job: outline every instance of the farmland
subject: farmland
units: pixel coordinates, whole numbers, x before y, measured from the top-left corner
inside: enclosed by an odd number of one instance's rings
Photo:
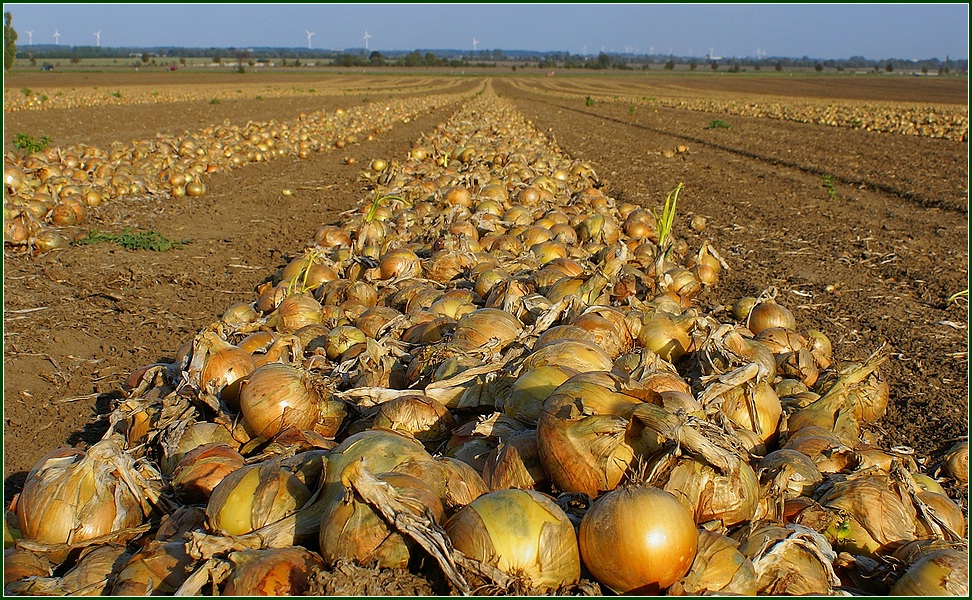
[[[693,298],[699,312],[730,323],[735,301],[775,288],[776,300],[794,314],[798,331],[822,330],[831,340],[836,360],[861,363],[878,350],[887,357],[880,370],[889,387],[887,414],[867,428],[875,446],[901,448],[928,471],[955,442],[968,435],[968,297],[957,293],[968,289],[968,109],[966,80],[939,78],[836,77],[598,76],[529,74],[494,76],[321,74],[276,76],[180,73],[16,73],[5,80],[4,151],[16,154],[14,134],[47,135],[55,147],[121,148],[162,139],[181,140],[216,128],[270,122],[281,131],[322,123],[313,135],[328,140],[302,159],[288,154],[212,169],[201,196],[171,198],[162,190],[108,198],[63,232],[77,240],[95,230],[111,233],[152,231],[184,243],[169,251],[128,250],[111,243],[74,245],[44,253],[7,245],[4,260],[4,486],[6,502],[24,487],[28,470],[54,447],[93,445],[110,429],[109,413],[126,398],[124,387],[138,367],[174,361],[182,347],[236,304],[257,302],[260,288],[312,244],[321,227],[358,213],[376,196],[365,174],[374,158],[400,162],[464,108],[485,98],[509,106],[565,157],[592,166],[601,190],[616,201],[659,211],[667,194],[682,182],[672,233],[694,250],[710,243],[726,262],[717,282]],[[945,479],[946,490],[966,511],[967,487]],[[326,136],[353,125],[352,139],[338,146]],[[341,109],[349,121],[326,121]],[[351,593],[376,593],[373,588],[344,588]]]

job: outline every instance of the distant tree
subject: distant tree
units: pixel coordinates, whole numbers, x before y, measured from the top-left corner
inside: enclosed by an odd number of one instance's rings
[[[493,49],[492,54],[493,60],[498,62],[506,60],[505,54],[504,54],[503,50],[499,49]]]
[[[696,70],[698,65],[697,64],[695,60],[694,60],[690,63],[689,67],[690,71],[694,71]]]
[[[79,64],[81,61],[80,57],[76,56],[72,56],[70,60],[71,63],[74,64]]]
[[[839,72],[844,72],[845,70],[843,66],[841,65],[837,65],[836,67],[836,71]]]
[[[719,66],[717,62],[716,61],[712,61],[710,64],[710,68],[714,71],[718,70]]]
[[[822,72],[824,68],[822,64],[818,62],[817,61],[814,65],[814,70],[817,72]]]
[[[148,63],[150,59],[148,52],[143,52],[140,57],[142,62],[144,63]]]
[[[185,57],[180,57],[179,59],[179,63],[186,66],[187,60]]]
[[[10,12],[4,12],[4,27],[3,31],[4,39],[4,70],[10,70],[14,65],[17,51],[16,44],[18,37],[17,33],[12,26],[12,16]]]
[[[221,57],[218,53],[214,56],[213,61],[216,64],[220,64],[222,63],[222,59]]]
[[[368,63],[371,66],[383,66],[386,64],[383,55],[378,51],[372,51],[369,56]]]
[[[783,66],[781,61],[777,61],[774,67],[777,72],[781,72],[783,70]]]
[[[885,71],[889,73],[894,71],[894,67],[891,61],[889,61],[886,65],[885,67]]]
[[[756,71],[760,71],[761,69],[761,65],[757,63],[755,64],[754,65],[754,70]]]
[[[245,73],[244,62],[249,56],[249,52],[245,50],[239,50],[236,55],[237,59],[237,73]]]
[[[611,64],[611,58],[607,53],[601,52],[596,59],[593,68],[598,69],[606,69],[610,68]]]
[[[665,71],[666,70],[674,70],[675,66],[675,62],[673,58],[670,58],[666,63],[664,66]]]

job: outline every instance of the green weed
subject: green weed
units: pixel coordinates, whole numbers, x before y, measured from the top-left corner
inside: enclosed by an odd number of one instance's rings
[[[724,121],[720,119],[713,119],[710,123],[706,129],[728,129],[732,127]]]
[[[219,99],[217,98],[212,98],[209,102],[209,104],[213,105],[217,105],[221,103]]]
[[[14,138],[14,145],[19,149],[25,150],[27,153],[31,153],[41,151],[47,148],[51,141],[49,135],[42,135],[39,139],[22,132],[16,134]]]
[[[585,100],[585,106],[590,107],[594,106],[595,102],[595,101],[591,96],[587,96]]]
[[[832,175],[823,175],[823,181],[824,185],[827,189],[829,198],[832,202],[837,199],[837,193]]]
[[[127,227],[121,234],[110,234],[101,232],[97,230],[93,230],[86,236],[75,241],[74,245],[84,245],[107,242],[114,243],[128,250],[149,250],[161,252],[165,252],[182,245],[188,244],[192,240],[169,240],[157,232],[153,231],[134,233]]]

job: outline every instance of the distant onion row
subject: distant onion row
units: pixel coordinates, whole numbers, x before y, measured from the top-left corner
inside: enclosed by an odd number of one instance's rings
[[[767,99],[756,95],[727,98],[713,98],[655,95],[651,97],[599,93],[595,91],[562,90],[559,86],[560,80],[546,81],[541,85],[523,80],[511,80],[513,84],[525,89],[540,88],[545,93],[573,99],[589,97],[598,102],[640,106],[645,105],[721,114],[777,119],[831,126],[863,129],[873,131],[963,141],[968,141],[969,118],[967,105],[871,101],[846,99],[780,98]]]
[[[227,306],[222,318],[186,342],[173,363],[149,364],[131,374],[104,439],[85,451],[60,448],[37,463],[7,513],[6,592],[55,593],[297,595],[322,593],[322,577],[344,562],[436,574],[443,594],[791,594],[968,594],[966,518],[939,482],[967,477],[968,445],[956,447],[933,476],[904,449],[882,449],[876,427],[890,400],[879,352],[863,363],[840,365],[822,331],[798,332],[794,315],[767,293],[735,303],[728,323],[700,313],[693,300],[727,268],[710,243],[691,249],[646,208],[619,202],[606,193],[591,163],[569,157],[488,87],[413,146],[401,160],[375,159],[362,175],[373,182],[371,195],[339,223],[320,227],[311,243],[261,287],[252,301]]]
[[[277,83],[258,84],[246,83],[201,85],[185,84],[171,84],[104,87],[36,88],[5,88],[3,111],[7,112],[81,108],[87,107],[132,105],[243,99],[263,99],[287,97],[312,96],[324,93],[330,96],[367,94],[378,85],[386,86],[383,93],[391,95],[420,92],[432,95],[455,93],[461,79],[402,77],[388,76],[376,81],[376,77],[354,77],[325,80],[305,80],[299,85],[288,86]]]
[[[344,146],[388,129],[396,124],[457,100],[456,95],[429,95],[421,97],[367,104],[331,112],[315,111],[288,122],[248,122],[242,125],[226,122],[178,135],[159,135],[154,139],[113,143],[108,150],[82,144],[65,148],[53,147],[26,155],[11,151],[4,158],[4,244],[9,250],[38,254],[64,247],[71,242],[61,229],[76,226],[86,220],[90,211],[116,198],[154,196],[176,198],[199,196],[206,192],[205,175],[284,156],[306,158],[313,153]]]

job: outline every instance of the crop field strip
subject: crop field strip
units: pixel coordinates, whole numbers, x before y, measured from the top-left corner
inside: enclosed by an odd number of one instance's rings
[[[860,177],[848,170],[842,170],[839,166],[828,168],[798,162],[715,141],[710,137],[689,134],[661,128],[643,123],[631,122],[630,118],[617,117],[578,107],[577,96],[571,105],[541,97],[542,102],[558,109],[567,110],[595,119],[609,120],[628,127],[632,127],[719,150],[758,161],[771,166],[787,168],[818,176],[828,176],[841,183],[861,188],[865,187],[912,201],[925,208],[942,208],[948,210],[964,210],[963,206],[956,200],[962,197],[957,193],[953,195],[954,200],[938,196],[930,196],[918,191],[902,189],[898,186],[888,184],[873,178]],[[617,103],[603,98],[604,103]]]

